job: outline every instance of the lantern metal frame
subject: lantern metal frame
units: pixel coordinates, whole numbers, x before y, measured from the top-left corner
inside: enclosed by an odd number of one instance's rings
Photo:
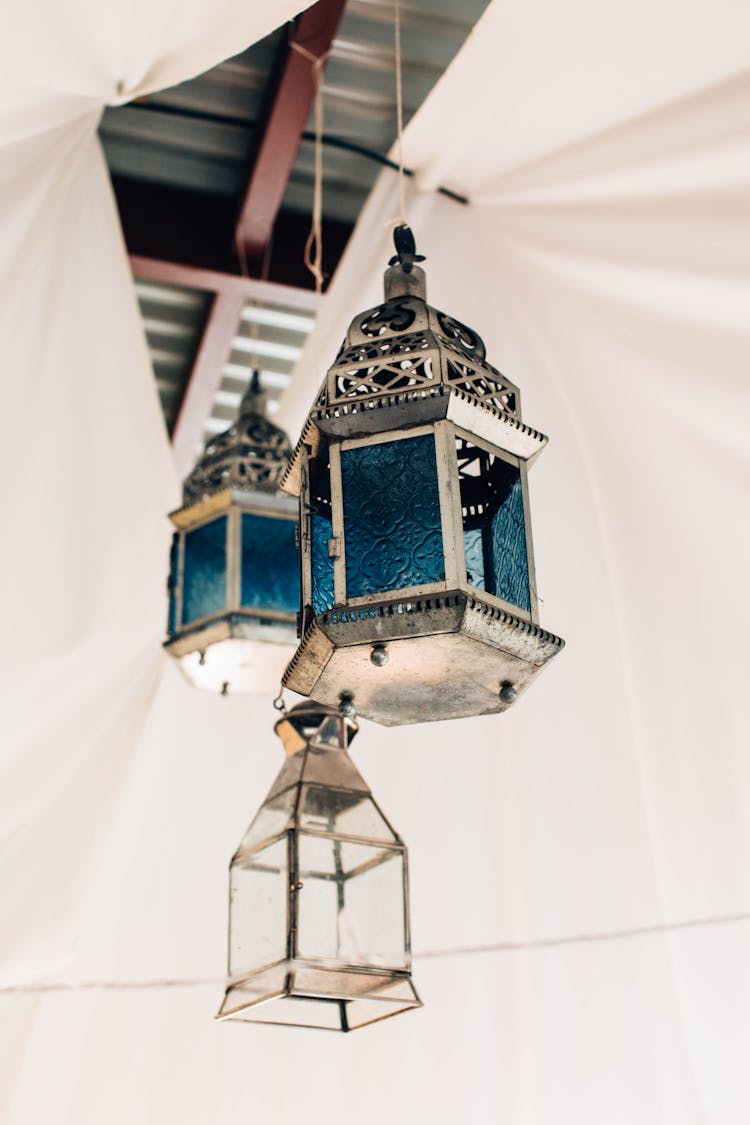
[[[427,304],[424,271],[413,264],[419,257],[400,251],[385,274],[385,302],[354,317],[338,356],[328,371],[281,485],[299,498],[302,589],[300,644],[283,677],[284,687],[333,706],[343,693],[353,696],[358,713],[385,726],[499,712],[508,708],[544,665],[564,647],[564,640],[540,627],[528,489],[528,470],[547,443],[547,437],[521,420],[520,389],[487,362],[484,343],[475,331]],[[427,435],[433,437],[443,568],[438,580],[360,593],[347,591],[346,520],[341,458],[350,451]],[[523,604],[517,604],[472,581],[466,562],[465,536],[474,517],[464,505],[463,493],[471,488],[461,470],[461,443],[482,453],[492,467],[481,484],[496,488],[495,459],[513,470],[511,489],[518,483],[524,540]],[[320,565],[320,545],[313,533],[313,517],[321,514],[329,522],[332,596],[315,600],[316,551]],[[499,573],[485,569],[484,586],[499,585]]]
[[[265,836],[251,837],[254,820],[230,863],[230,873],[249,859],[286,840],[287,876],[285,890],[286,949],[284,955],[257,967],[232,974],[232,893],[230,888],[229,973],[224,1001],[215,1018],[348,1032],[422,1005],[411,978],[411,952],[408,859],[407,847],[384,813],[346,752],[358,729],[356,722],[333,709],[304,701],[278,720],[275,729],[284,742],[288,758],[266,798],[258,815],[291,789],[297,789],[284,827]],[[307,838],[372,848],[379,853],[345,875],[341,871],[341,887],[356,876],[395,857],[401,861],[401,901],[403,908],[403,958],[401,964],[390,966],[304,952],[300,946],[300,896],[304,891],[299,852],[301,840]],[[355,796],[371,805],[389,833],[389,839],[314,828],[302,824],[302,797],[310,787]],[[319,740],[318,735],[334,722],[338,732],[338,750]],[[348,1005],[371,1005],[369,1018],[354,1020]],[[309,1019],[294,1019],[300,1002]],[[243,849],[244,839],[250,836],[252,843]],[[321,1012],[330,1017],[324,1023]],[[332,775],[338,784],[329,783]]]

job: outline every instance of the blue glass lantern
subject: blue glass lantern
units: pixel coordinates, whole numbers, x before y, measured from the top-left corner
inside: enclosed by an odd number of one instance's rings
[[[527,478],[528,470],[548,439],[522,421],[519,389],[487,362],[484,344],[476,332],[426,303],[425,279],[409,228],[400,227],[395,235],[397,253],[385,275],[385,303],[356,316],[313,406],[282,486],[300,498],[302,585],[301,643],[284,676],[284,686],[330,706],[347,697],[359,714],[388,726],[504,711],[565,643],[539,626]]]
[[[255,373],[233,427],[206,444],[204,454],[183,484],[183,506],[170,515],[176,529],[172,543],[167,651],[176,658],[188,679],[197,686],[220,692],[275,693],[295,642],[299,601],[299,555],[296,544],[297,504],[278,487],[292,450],[286,434],[265,417],[265,399]]]
[[[348,755],[348,747],[358,728],[355,722],[332,709],[308,702],[297,705],[275,724],[288,758],[230,864],[229,974],[224,1002],[216,1018],[309,1027],[345,1032],[422,1005],[412,983],[406,847],[375,802],[368,787]]]

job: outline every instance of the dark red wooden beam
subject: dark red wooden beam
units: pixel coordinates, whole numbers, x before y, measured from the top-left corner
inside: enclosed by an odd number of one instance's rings
[[[330,49],[347,0],[319,0],[297,17],[270,103],[236,226],[236,241],[243,246],[248,262],[257,263],[263,258],[281,205],[315,96],[315,77],[312,61],[293,47],[296,42],[314,57],[324,56]]]
[[[244,305],[252,299],[306,312],[316,312],[320,300],[314,292],[276,283],[168,261],[132,255],[130,259],[134,277],[154,282],[205,290],[214,294],[212,305],[184,392],[172,433],[173,454],[180,479],[187,475],[195,462],[203,436],[206,420],[210,414],[238,328]]]
[[[314,291],[272,281],[246,277],[200,266],[131,254],[130,261],[134,277],[142,280],[208,291],[218,295],[239,296],[245,301],[254,300],[282,306],[305,312],[314,312],[319,308],[320,300]]]

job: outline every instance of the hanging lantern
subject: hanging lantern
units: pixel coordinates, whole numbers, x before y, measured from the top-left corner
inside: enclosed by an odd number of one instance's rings
[[[486,362],[484,342],[473,330],[426,304],[425,276],[408,227],[395,231],[396,254],[385,274],[385,303],[356,316],[311,411],[281,487],[300,497],[302,560],[302,641],[286,672],[284,686],[332,706],[344,695],[353,697],[357,712],[386,726],[497,712],[506,709],[565,642],[539,627],[526,472],[548,439],[521,420],[519,389]]]
[[[167,650],[177,659],[190,682],[209,690],[266,694],[277,689],[280,675],[293,649],[299,600],[299,562],[296,544],[296,504],[278,488],[291,451],[286,433],[265,418],[265,399],[255,372],[233,427],[207,443],[204,454],[183,484],[183,506],[170,516],[177,529],[172,542]]]
[[[225,999],[216,1018],[349,1031],[422,1004],[411,982],[406,848],[379,809],[346,751],[358,728],[355,722],[330,708],[303,702],[284,715],[275,726],[288,758],[232,860],[230,871],[229,975]]]

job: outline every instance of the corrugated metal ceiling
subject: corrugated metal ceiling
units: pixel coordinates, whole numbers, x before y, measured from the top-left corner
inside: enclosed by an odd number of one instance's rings
[[[103,118],[100,133],[111,171],[118,175],[239,198],[244,188],[255,136],[254,126],[260,114],[269,77],[286,30],[282,29],[198,78],[141,100],[138,104],[108,109]],[[349,0],[324,71],[325,132],[328,137],[355,143],[384,157],[394,142],[396,127],[393,4],[384,0]],[[450,62],[486,6],[487,0],[464,0],[460,5],[443,0],[410,0],[402,5],[404,114],[406,122],[418,108]],[[379,171],[379,165],[358,154],[327,145],[324,158],[324,214],[353,223]],[[302,142],[282,206],[291,210],[309,212],[312,198],[313,144],[309,139]]]
[[[254,148],[256,123],[262,114],[270,77],[289,30],[284,28],[203,75],[130,105],[106,110],[99,130],[111,172],[116,176],[227,198],[227,207],[234,208],[244,193]],[[325,134],[330,139],[363,147],[383,158],[393,145],[396,129],[393,5],[389,0],[349,0],[324,71]],[[246,307],[206,429],[207,438],[230,424],[257,358],[273,412],[313,323],[313,315],[271,305]],[[167,426],[173,428],[213,297],[204,291],[138,280],[137,290]],[[407,122],[439,78],[486,7],[488,0],[402,0],[404,115]],[[354,223],[381,167],[378,161],[327,143],[324,153],[323,210],[328,218]],[[283,209],[308,214],[311,208],[313,180],[313,140],[303,139],[285,194]]]

